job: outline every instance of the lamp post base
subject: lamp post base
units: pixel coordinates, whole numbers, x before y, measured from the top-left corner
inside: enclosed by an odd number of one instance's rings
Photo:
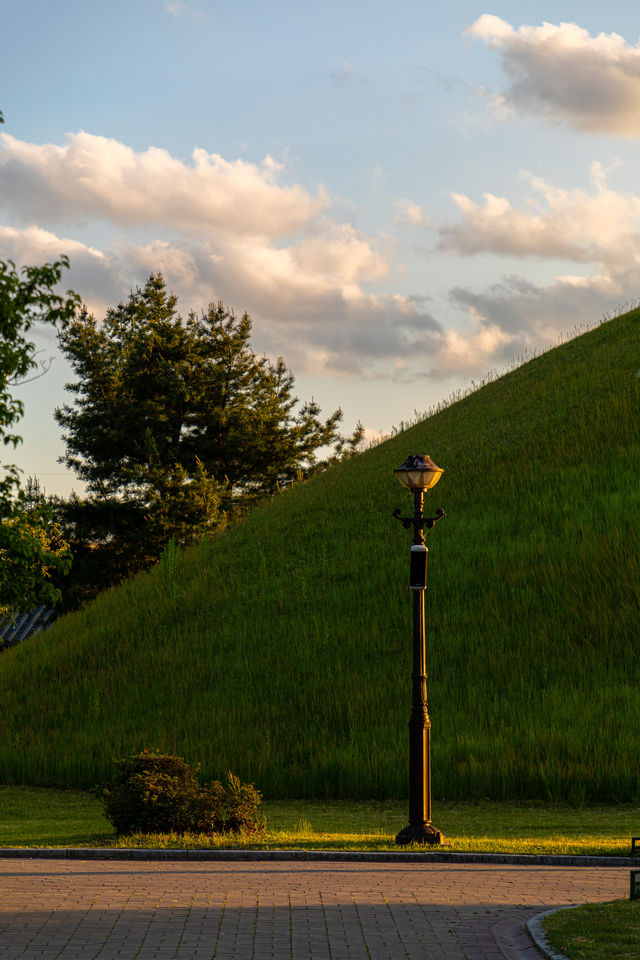
[[[442,843],[442,835],[440,831],[431,824],[426,823],[411,824],[403,829],[395,838],[396,845],[406,845],[412,843],[438,845]]]

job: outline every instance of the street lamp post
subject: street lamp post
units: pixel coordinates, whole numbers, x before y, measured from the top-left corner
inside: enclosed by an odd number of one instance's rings
[[[424,493],[438,482],[443,472],[427,455],[412,455],[394,471],[400,482],[413,493],[414,517],[402,517],[398,508],[392,514],[407,529],[413,528],[413,543],[411,548],[410,587],[413,593],[413,660],[412,683],[412,711],[409,723],[410,767],[410,785],[409,824],[395,838],[396,845],[404,845],[413,842],[433,845],[442,843],[442,834],[431,824],[430,721],[427,702],[427,682],[425,644],[425,598],[428,550],[425,543],[424,528],[431,529],[437,521],[446,515],[442,509],[437,509],[435,517],[427,518],[423,516]]]

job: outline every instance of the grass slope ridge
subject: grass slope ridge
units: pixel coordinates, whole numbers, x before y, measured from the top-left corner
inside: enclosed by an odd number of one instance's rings
[[[434,797],[626,802],[640,796],[638,753],[640,581],[640,311],[633,311],[542,355],[385,443],[283,494],[257,510],[243,523],[99,597],[92,605],[0,657],[0,781],[84,787],[110,776],[112,759],[146,746],[175,751],[201,764],[205,778],[222,777],[228,768],[272,797],[402,797],[407,791],[411,655],[411,598],[407,586],[409,535],[390,515],[397,505],[409,512],[412,503],[391,472],[410,452],[428,452],[446,473],[427,499],[427,510],[444,507],[448,515],[428,536],[430,551],[427,630]]]

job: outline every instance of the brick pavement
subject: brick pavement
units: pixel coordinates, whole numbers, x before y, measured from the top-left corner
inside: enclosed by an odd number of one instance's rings
[[[464,960],[532,960],[539,957],[522,928],[525,920],[547,908],[591,900],[605,900],[627,896],[629,868],[583,868],[482,864],[379,864],[312,862],[148,862],[4,859],[0,861],[0,960],[214,960]]]

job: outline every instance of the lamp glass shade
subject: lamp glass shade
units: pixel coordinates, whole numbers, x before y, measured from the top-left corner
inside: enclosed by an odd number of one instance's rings
[[[437,466],[428,455],[412,455],[402,465],[394,471],[399,481],[409,490],[427,490],[436,485],[443,473],[443,469]]]

